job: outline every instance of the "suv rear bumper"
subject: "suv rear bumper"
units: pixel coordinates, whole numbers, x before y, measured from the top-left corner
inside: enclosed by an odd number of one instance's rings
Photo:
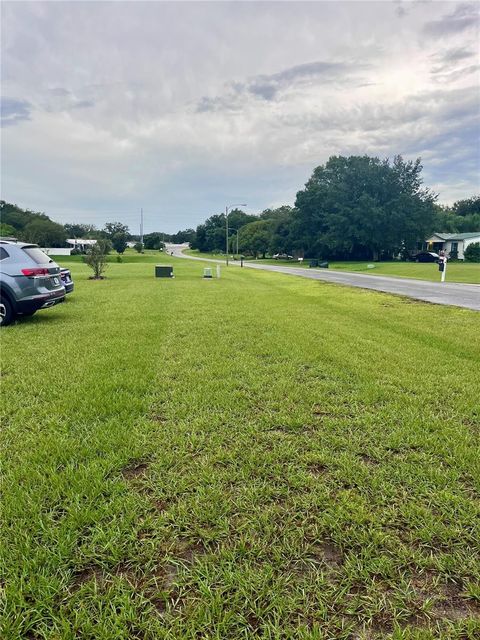
[[[16,309],[17,313],[31,313],[40,309],[47,308],[55,305],[64,302],[65,298],[65,290],[59,291],[51,294],[34,296],[34,297],[16,302]]]

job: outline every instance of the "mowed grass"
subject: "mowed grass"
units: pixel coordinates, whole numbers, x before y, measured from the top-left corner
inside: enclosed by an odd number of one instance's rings
[[[379,262],[375,263],[359,262],[352,262],[332,263],[331,268],[348,271],[368,273],[370,275],[382,275],[420,279],[440,282],[441,278],[441,274],[436,263],[425,263],[403,262],[396,261],[394,262]],[[453,262],[449,262],[447,265],[446,282],[450,282],[480,284],[480,264],[473,263]],[[374,269],[368,268],[369,264],[374,264]]]
[[[383,294],[245,269],[223,269],[221,279],[203,280],[201,264],[150,254],[122,264],[110,263],[105,281],[89,282],[87,267],[70,259],[77,289],[66,303],[2,330],[3,485],[2,542],[2,640],[250,639],[477,639],[480,633],[480,504],[479,405],[480,315],[476,312],[419,303]],[[154,279],[153,262],[174,262],[176,279]]]
[[[436,263],[420,263],[395,261],[389,262],[339,262],[335,261],[329,263],[329,269],[363,273],[367,275],[378,275],[420,279],[440,282],[441,276]],[[480,284],[480,263],[448,262],[447,267],[446,282]],[[310,268],[307,258],[302,264],[296,260],[286,260],[260,259],[255,262],[262,264],[269,264],[285,266]],[[184,253],[197,257],[217,259],[225,259],[224,254],[209,254],[187,249]],[[367,265],[375,265],[372,269]],[[254,261],[250,257],[247,261]]]

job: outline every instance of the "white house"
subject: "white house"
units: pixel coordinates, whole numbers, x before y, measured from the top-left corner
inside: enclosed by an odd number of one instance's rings
[[[97,243],[97,239],[68,239],[65,241],[75,249],[79,249],[81,251],[86,251],[88,248]]]
[[[480,242],[480,231],[476,232],[464,233],[457,234],[453,233],[434,233],[431,237],[426,240],[426,250],[438,253],[441,251],[445,252],[448,257],[452,253],[457,252],[458,259],[463,260],[464,258],[464,253],[469,244]]]

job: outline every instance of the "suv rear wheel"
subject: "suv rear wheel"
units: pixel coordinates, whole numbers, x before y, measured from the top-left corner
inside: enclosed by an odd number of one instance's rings
[[[1,294],[0,299],[0,326],[6,326],[10,324],[14,321],[15,317],[14,311],[12,306],[8,298]]]

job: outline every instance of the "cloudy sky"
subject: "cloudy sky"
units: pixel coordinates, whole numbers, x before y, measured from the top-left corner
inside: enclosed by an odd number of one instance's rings
[[[228,205],[246,201],[250,213],[281,204],[291,204],[314,168],[334,154],[365,154],[423,159],[425,182],[440,194],[439,201],[447,203],[480,191],[479,3],[441,2],[31,2],[2,2],[2,198],[29,209],[46,211],[54,220],[96,223],[100,227],[108,220],[121,220],[137,233],[140,206],[145,210],[145,231],[173,231],[195,225]]]

